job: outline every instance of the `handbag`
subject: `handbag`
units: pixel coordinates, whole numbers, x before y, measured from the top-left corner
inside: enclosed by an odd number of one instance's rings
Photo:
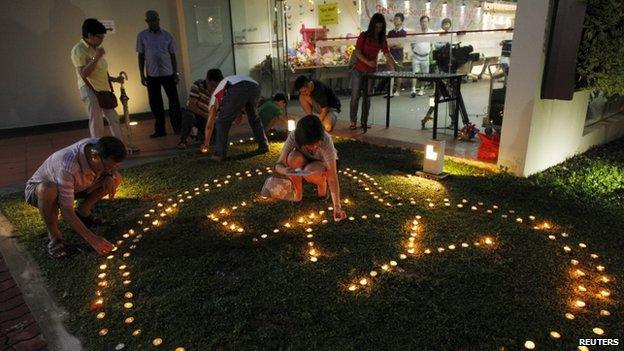
[[[295,192],[294,187],[291,180],[282,176],[274,175],[267,178],[265,182],[261,191],[261,195],[267,197],[283,200],[291,201],[295,201]]]
[[[89,87],[96,97],[99,105],[102,109],[113,109],[117,107],[118,103],[117,98],[113,92],[113,88],[109,79],[109,83],[110,91],[96,91],[90,82],[85,78],[81,76],[86,85]]]

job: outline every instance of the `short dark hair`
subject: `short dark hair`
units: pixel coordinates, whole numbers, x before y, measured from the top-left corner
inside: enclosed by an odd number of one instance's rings
[[[222,72],[220,69],[216,69],[214,68],[207,71],[206,79],[208,82],[213,81],[218,83],[219,82],[224,79]]]
[[[325,132],[322,124],[319,118],[315,115],[307,115],[298,121],[294,132],[296,144],[300,147],[305,145],[309,145],[321,140]]]
[[[107,30],[105,26],[99,21],[96,19],[92,18],[88,18],[83,22],[82,27],[82,37],[86,38],[90,35],[106,34]]]
[[[402,22],[404,22],[404,19],[405,17],[403,13],[396,13],[394,17],[397,18],[397,17],[401,19]]]
[[[122,141],[114,137],[110,136],[106,136],[99,139],[93,146],[98,153],[102,159],[110,159],[116,162],[122,162],[126,157],[127,153],[126,148]]]
[[[426,15],[424,15],[420,17],[419,22],[422,22],[423,19],[426,19],[430,21],[430,17]]]
[[[276,93],[272,99],[272,100],[277,102],[278,101],[283,101],[287,102],[287,98],[284,94],[280,93]]]
[[[308,77],[304,75],[301,75],[295,79],[294,87],[295,91],[299,91],[302,87],[311,81],[312,80]]]
[[[452,25],[452,20],[449,18],[445,18],[441,21],[441,25],[445,25],[443,24],[448,23]]]

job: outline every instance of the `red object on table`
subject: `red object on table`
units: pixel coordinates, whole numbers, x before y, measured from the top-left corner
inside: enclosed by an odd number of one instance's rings
[[[483,133],[479,133],[480,144],[477,155],[478,159],[486,161],[496,161],[498,157],[500,138],[498,134],[487,135]]]
[[[328,38],[329,29],[324,26],[320,28],[306,28],[303,23],[301,26],[300,32],[302,35],[302,41],[308,44],[308,48],[312,48],[313,54],[316,47],[316,40],[324,40]],[[322,48],[321,53],[322,55],[329,50],[328,48]]]

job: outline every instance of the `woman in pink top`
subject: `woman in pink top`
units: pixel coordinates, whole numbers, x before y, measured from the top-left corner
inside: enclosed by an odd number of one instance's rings
[[[367,31],[361,33],[358,37],[354,54],[357,59],[357,61],[352,71],[351,80],[351,84],[352,90],[350,104],[350,113],[351,129],[357,129],[357,116],[359,100],[365,88],[370,95],[373,86],[367,83],[366,73],[375,71],[377,67],[377,58],[380,50],[382,51],[390,68],[394,70],[396,66],[394,59],[390,54],[386,38],[386,20],[382,14],[376,12],[371,19]],[[361,122],[362,126],[366,131],[370,104],[370,99],[364,98],[362,104]]]

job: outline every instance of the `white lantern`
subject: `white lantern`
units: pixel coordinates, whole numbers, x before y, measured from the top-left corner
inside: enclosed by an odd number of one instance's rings
[[[443,178],[447,176],[447,174],[443,173],[444,158],[445,148],[445,141],[432,140],[428,140],[425,146],[425,153],[423,163],[423,172],[417,172],[417,175],[439,179]]]
[[[288,123],[288,127],[287,127],[289,132],[295,130],[296,126],[295,120],[290,119],[286,122]]]

